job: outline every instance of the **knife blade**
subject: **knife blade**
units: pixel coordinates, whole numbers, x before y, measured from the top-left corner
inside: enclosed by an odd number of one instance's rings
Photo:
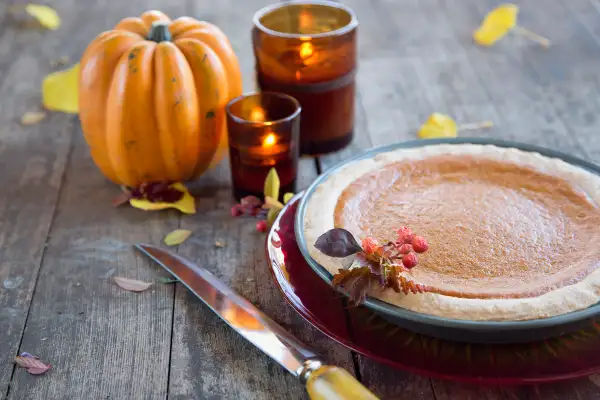
[[[304,383],[311,399],[316,400],[345,399],[349,400],[358,399],[378,399],[345,370],[339,367],[324,365],[316,352],[300,341],[244,298],[238,294],[205,269],[187,259],[169,251],[147,244],[136,244],[135,248],[158,264],[175,277],[233,329],[278,363]]]

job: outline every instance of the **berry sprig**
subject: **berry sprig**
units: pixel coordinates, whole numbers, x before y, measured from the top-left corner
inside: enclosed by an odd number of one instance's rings
[[[367,236],[362,242],[363,249],[370,261],[387,264],[396,264],[400,263],[406,268],[410,269],[414,267],[418,264],[418,258],[416,253],[423,253],[427,251],[429,247],[427,240],[422,236],[415,235],[409,227],[402,227],[397,230],[397,240],[388,242],[384,245],[379,245],[376,239]]]
[[[279,196],[279,188],[280,184],[278,175],[275,169],[271,168],[265,180],[264,189],[264,202],[256,196],[247,196],[241,199],[240,203],[231,207],[231,215],[234,217],[249,216],[258,218],[259,220],[256,224],[256,231],[263,233],[267,232],[286,203],[293,197],[293,193],[287,193],[283,196],[284,204],[278,200]]]
[[[396,292],[411,293],[422,293],[428,291],[428,287],[414,282],[403,274],[407,272],[418,264],[418,258],[417,253],[425,253],[429,247],[427,240],[423,237],[415,235],[408,227],[401,227],[397,232],[397,239],[382,245],[374,238],[365,236],[359,244],[350,232],[341,228],[336,228],[328,231],[319,237],[315,243],[315,247],[326,255],[338,258],[354,257],[349,269],[339,269],[333,278],[333,286],[343,288],[347,291],[352,303],[356,305],[360,304],[365,300],[367,292],[372,283],[376,283],[383,289],[390,288]]]

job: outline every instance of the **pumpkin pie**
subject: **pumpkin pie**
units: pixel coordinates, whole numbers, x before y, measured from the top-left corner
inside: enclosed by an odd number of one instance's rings
[[[309,252],[313,258],[334,275],[341,268],[342,261],[326,256],[313,246],[318,236],[335,227],[347,229],[358,238],[373,236],[381,242],[392,240],[398,227],[407,226],[427,238],[430,250],[419,256],[419,265],[404,274],[417,283],[428,286],[431,292],[407,295],[374,287],[370,289],[369,295],[399,307],[436,316],[468,320],[528,320],[554,316],[585,308],[600,300],[600,177],[564,161],[521,150],[488,145],[446,144],[396,150],[353,162],[333,173],[315,189],[307,204],[303,228]]]

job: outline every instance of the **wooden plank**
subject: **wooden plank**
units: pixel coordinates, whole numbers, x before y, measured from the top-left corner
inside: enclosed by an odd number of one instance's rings
[[[198,182],[199,190],[208,196],[199,200],[198,217],[182,219],[181,226],[195,233],[180,249],[181,254],[199,262],[300,339],[312,345],[325,356],[327,361],[343,367],[353,373],[353,365],[350,352],[326,337],[307,323],[289,307],[273,283],[264,252],[264,235],[255,231],[254,219],[234,218],[230,217],[230,208],[234,203],[231,194],[228,162],[225,162]],[[198,398],[237,398],[252,399],[275,398],[305,398],[304,388],[296,379],[229,328],[185,289],[178,285],[176,292],[169,397],[177,399]],[[245,80],[244,88],[248,91],[254,90],[253,77],[254,64],[250,42],[250,18],[254,12],[270,2],[254,0],[245,2],[195,3],[193,13],[221,27],[229,37],[239,57]],[[300,161],[298,191],[307,187],[316,176],[315,160],[303,157]],[[214,247],[217,240],[227,244],[222,248]]]
[[[175,398],[242,398],[246,399],[279,398],[304,398],[304,388],[296,379],[234,332],[183,287],[178,286],[176,295],[169,397]],[[194,231],[194,236],[181,246],[180,252],[204,266],[278,322],[305,342],[312,345],[325,356],[327,361],[353,371],[352,359],[349,351],[327,338],[299,317],[287,304],[273,283],[264,253],[264,235],[255,231],[255,219],[231,218],[229,209],[233,204],[230,188],[224,185],[230,175],[226,164],[210,174],[211,187],[216,195],[200,200],[199,217],[182,219],[182,227]],[[316,175],[313,159],[305,159],[300,187],[307,185]],[[215,247],[216,240],[226,244],[223,248]],[[222,182],[217,190],[213,184],[217,182]]]
[[[1,2],[0,9],[3,21],[0,31],[0,113],[0,182],[5,191],[0,198],[0,243],[3,249],[0,255],[0,325],[4,329],[0,341],[0,398],[6,394],[13,370],[12,360],[18,351],[42,257],[45,242],[56,204],[70,146],[73,129],[73,118],[66,115],[51,115],[38,126],[20,126],[20,116],[27,111],[39,110],[39,91],[40,77],[49,71],[50,60],[55,59],[60,47],[60,43],[67,35],[62,33],[42,39],[42,35],[47,34],[38,30],[19,28],[18,24],[7,15],[10,2]]]
[[[61,167],[60,158],[66,146],[58,144],[74,135],[75,140],[51,231],[21,345],[19,350],[37,354],[54,366],[45,377],[33,377],[21,368],[15,371],[8,398],[164,398],[167,391],[168,368],[174,287],[164,284],[140,294],[126,292],[113,284],[109,276],[118,275],[150,281],[163,272],[135,255],[129,245],[139,241],[159,242],[164,234],[177,226],[178,214],[174,212],[148,213],[130,208],[113,209],[110,202],[119,189],[102,178],[93,165],[77,124],[67,123],[73,119],[60,115],[52,115],[49,130],[40,126],[37,144],[30,145],[28,158],[32,163],[23,179],[32,190],[31,198],[15,199],[28,206],[22,212],[35,211],[34,204],[47,203],[43,189],[52,198],[52,186],[59,186],[60,176],[52,177]],[[48,70],[49,61],[64,53],[76,59],[94,36],[117,23],[120,18],[138,13],[143,3],[115,2],[108,9],[105,3],[59,0],[52,2],[61,15],[64,25],[56,32],[38,32],[30,50],[21,43],[22,55],[30,63],[41,66],[29,71],[20,61],[10,82],[36,82],[30,101],[37,97],[40,80]],[[32,212],[28,217],[32,228],[20,227],[22,234],[38,229],[35,224],[47,224],[42,214],[42,221],[35,219],[39,213]],[[21,249],[43,253],[43,243],[29,243],[22,237]],[[15,101],[8,91],[3,91],[5,111]],[[172,1],[165,11],[176,11],[179,4]],[[33,287],[34,281],[25,281],[24,287]],[[81,18],[81,15],[94,15],[94,19]],[[16,170],[20,165],[12,164],[11,169]],[[12,149],[15,159],[20,154]]]

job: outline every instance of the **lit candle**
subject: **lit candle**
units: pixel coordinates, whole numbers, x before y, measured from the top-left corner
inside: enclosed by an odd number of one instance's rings
[[[284,94],[263,92],[239,97],[231,101],[226,107],[231,169],[234,196],[238,199],[248,195],[262,197],[264,181],[270,169],[275,168],[279,176],[281,184],[281,193],[294,192],[297,172],[300,105],[295,99]]]
[[[266,7],[255,14],[253,32],[253,47],[256,63],[256,78],[261,91],[286,93],[299,101],[302,107],[302,116],[300,142],[302,154],[319,155],[342,149],[351,142],[354,134],[354,112],[355,76],[357,64],[356,30],[358,22],[351,9],[337,2],[322,0],[316,1],[300,1],[282,2]]]

